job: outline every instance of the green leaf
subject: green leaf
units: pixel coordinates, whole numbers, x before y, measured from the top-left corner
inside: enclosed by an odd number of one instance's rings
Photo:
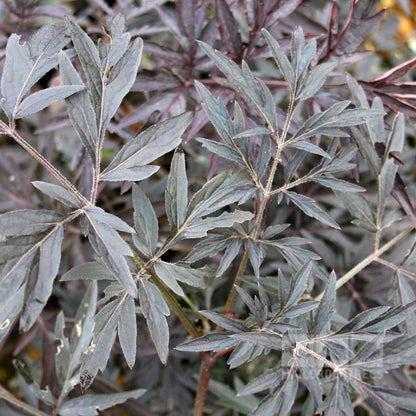
[[[194,287],[205,288],[205,283],[204,278],[208,272],[202,269],[194,269],[184,264],[177,263],[175,264],[169,263],[159,260],[154,265],[156,273],[161,280],[176,293],[181,296],[185,296],[182,290],[173,280],[182,282]]]
[[[177,238],[200,238],[206,236],[208,231],[215,228],[225,228],[230,227],[236,223],[241,223],[250,220],[254,217],[253,213],[246,211],[236,210],[232,212],[225,212],[216,217],[198,218],[192,218],[192,220],[187,220],[182,228],[183,229]]]
[[[147,197],[138,185],[134,184],[133,189],[134,223],[137,235],[133,235],[133,241],[135,245],[141,253],[150,258],[155,253],[158,236],[158,221],[152,205]]]
[[[319,134],[342,137],[343,136],[348,136],[348,134],[338,129],[345,127],[350,127],[364,123],[368,118],[380,115],[380,112],[376,110],[356,109],[345,109],[351,103],[348,101],[341,101],[333,105],[328,109],[323,112],[316,114],[307,120],[304,124],[290,140],[292,142]]]
[[[292,143],[288,143],[287,147],[290,147],[305,151],[309,153],[316,154],[324,157],[329,159],[331,158],[327,152],[326,152],[318,146],[317,146],[312,143],[304,141],[299,141]]]
[[[238,392],[238,396],[244,396],[257,393],[267,389],[271,389],[280,384],[280,383],[287,374],[280,367],[276,367],[266,371],[259,376],[254,378],[247,384]]]
[[[99,127],[103,135],[106,128],[119,107],[121,102],[132,86],[136,78],[142,55],[143,47],[143,42],[140,38],[136,38],[134,42],[129,46],[123,55],[112,68],[106,84],[106,89],[102,92],[103,96],[103,101],[102,114]],[[117,46],[116,45],[112,45],[112,49]]]
[[[9,332],[14,321],[21,310],[23,306],[24,300],[25,290],[25,286],[21,286],[18,290],[13,293],[9,293],[9,296],[3,301],[2,306],[0,310],[0,343],[4,340],[6,336]]]
[[[61,202],[65,205],[72,208],[80,208],[81,204],[79,200],[70,192],[61,185],[53,184],[40,181],[33,181],[32,184],[33,185],[42,192],[52,198],[57,200]]]
[[[58,52],[70,41],[65,35],[65,28],[58,25],[46,25],[40,29],[26,42],[22,44],[18,35],[12,34],[8,40],[6,50],[6,57],[1,82],[1,88],[3,97],[1,104],[6,114],[10,121],[15,120],[17,108],[30,90],[40,78],[56,66],[58,59]]]
[[[83,68],[91,92],[95,110],[97,115],[102,111],[101,105],[102,107],[101,101],[103,93],[103,76],[101,68],[101,64],[97,49],[92,41],[87,34],[83,31],[81,27],[68,18],[65,18],[65,22],[71,37],[73,44]],[[98,142],[98,137],[96,139]]]
[[[238,344],[238,341],[230,339],[230,333],[226,333],[216,333],[208,334],[202,337],[186,342],[175,347],[176,350],[181,351],[195,352],[212,351],[217,352],[225,350],[234,346]]]
[[[91,207],[89,206],[84,208],[85,215],[88,221],[88,234],[89,240],[94,250],[108,268],[113,272],[115,277],[120,281],[132,297],[137,297],[137,288],[128,266],[127,261],[125,256],[132,256],[133,254],[128,244],[122,238],[115,229],[120,229],[125,232],[132,232],[133,230],[121,220],[97,207]]]
[[[352,135],[359,147],[360,151],[363,155],[373,175],[377,176],[380,170],[380,160],[374,147],[372,141],[371,136],[365,133],[360,129],[356,127],[351,128]]]
[[[235,319],[226,316],[222,314],[220,314],[210,311],[203,311],[205,310],[199,312],[202,315],[224,329],[228,331],[239,332],[243,332],[248,330],[247,326],[241,322]]]
[[[166,364],[169,352],[169,329],[166,318],[170,313],[168,305],[157,288],[154,284],[145,279],[139,279],[139,299],[142,312],[146,320],[149,331],[156,348],[157,352],[162,363]]]
[[[305,214],[316,219],[322,223],[330,226],[337,229],[340,229],[339,225],[321,208],[319,206],[316,201],[309,197],[290,191],[286,191],[285,193],[288,197],[290,201],[300,208]]]
[[[144,166],[147,164],[173,149],[181,143],[181,136],[192,121],[192,113],[189,112],[169,119],[152,126],[124,145],[101,175],[101,180],[112,181],[122,181],[126,180],[137,181],[144,179],[154,173],[159,168],[156,166]]]
[[[5,241],[6,237],[35,234],[46,231],[62,219],[62,216],[56,212],[44,210],[18,210],[14,211],[10,211],[0,215],[0,242]]]
[[[186,211],[188,203],[188,182],[186,174],[185,157],[183,150],[178,148],[173,157],[168,178],[165,194],[165,200],[166,212],[171,228],[172,234],[176,233],[183,224],[185,220]]]
[[[85,391],[92,383],[99,370],[104,371],[108,361],[112,347],[114,343],[116,335],[119,317],[123,308],[123,306],[129,296],[126,294],[109,302],[97,313],[94,319],[94,334],[89,346],[81,358],[81,372],[80,379],[82,391]]]
[[[288,83],[290,89],[294,94],[296,87],[295,77],[295,72],[285,53],[281,48],[279,44],[269,32],[265,29],[263,29],[262,32],[272,52],[273,56],[280,71]]]
[[[365,197],[361,195],[356,193],[346,192],[341,192],[335,191],[337,196],[343,203],[345,207],[350,213],[351,215],[359,221],[358,224],[368,230],[373,232],[377,232],[377,227],[376,222],[375,215],[374,211]]]
[[[93,162],[95,162],[96,155],[95,150],[96,143],[98,140],[97,123],[93,107],[87,90],[81,90],[81,91],[66,98],[65,100],[69,117],[72,125],[76,132],[81,142],[87,151]],[[83,85],[81,78],[75,69],[66,53],[61,51],[59,55],[59,66],[63,85]]]
[[[115,280],[115,277],[103,263],[95,261],[79,264],[68,271],[64,273],[60,280],[60,281],[83,280]]]
[[[338,374],[329,394],[325,400],[323,404],[318,411],[325,410],[325,416],[353,416],[354,412],[349,393],[349,382],[343,379]]]
[[[335,272],[331,272],[327,285],[322,298],[317,309],[316,310],[313,322],[312,321],[310,332],[311,336],[319,335],[323,330],[325,326],[330,320],[334,311],[336,296],[336,277]]]
[[[85,85],[65,85],[63,86],[53,87],[38,91],[30,95],[22,101],[17,110],[15,114],[16,119],[25,117],[33,114],[40,111],[55,102],[66,98],[85,89]]]
[[[144,394],[146,390],[142,389],[135,390],[121,393],[85,395],[69,400],[63,404],[59,411],[59,416],[94,416],[99,414],[97,410],[104,410],[112,407],[118,404],[123,403],[129,399],[133,398],[137,399]]]
[[[52,292],[54,280],[58,272],[61,259],[61,247],[63,239],[63,225],[54,228],[54,232],[48,235],[42,244],[40,248],[39,267],[35,282],[30,282],[31,290],[26,298],[22,316],[21,315],[20,326],[22,331],[27,331],[36,321],[49,298]]]
[[[347,192],[365,192],[365,188],[350,182],[343,180],[337,178],[331,175],[320,176],[314,176],[312,180],[326,187],[333,189],[334,191]]]
[[[118,319],[118,329],[117,329],[121,347],[129,368],[132,369],[134,365],[136,359],[137,339],[137,329],[136,316],[135,303],[132,297],[128,296],[126,300],[123,304]]]
[[[318,65],[313,68],[307,78],[303,86],[298,93],[298,100],[305,100],[312,97],[321,89],[330,73],[335,69],[337,63],[323,63],[325,64]]]
[[[284,308],[287,309],[295,305],[296,303],[306,290],[308,280],[310,279],[312,271],[312,263],[313,262],[309,261],[301,268],[291,280],[291,283],[289,291],[289,295]]]

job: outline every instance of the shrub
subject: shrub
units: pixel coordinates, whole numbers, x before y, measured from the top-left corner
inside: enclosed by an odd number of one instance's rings
[[[91,2],[84,11],[43,4],[6,2],[5,30],[23,17],[18,33],[8,36],[1,79],[2,109],[0,252],[0,340],[4,358],[13,356],[16,373],[0,391],[2,414],[72,416],[104,414],[204,414],[296,415],[413,415],[416,411],[413,364],[416,356],[414,269],[416,258],[414,191],[414,146],[404,140],[412,137],[414,86],[408,75],[416,64],[414,58],[360,81],[357,74],[370,53],[359,48],[382,17],[367,0],[319,4],[298,1],[240,2],[183,0],[172,3],[163,0],[136,5],[132,2]],[[55,22],[39,26],[38,16],[55,16]],[[15,371],[5,362],[5,371]]]

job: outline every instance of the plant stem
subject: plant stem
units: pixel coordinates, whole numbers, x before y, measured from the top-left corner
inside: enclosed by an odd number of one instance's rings
[[[90,203],[67,178],[63,176],[61,172],[54,167],[51,163],[34,148],[15,130],[8,127],[4,122],[0,121],[0,128],[2,129],[2,133],[12,138],[24,149],[54,177],[70,192],[84,205],[91,205]]]
[[[250,234],[250,238],[256,238],[259,232],[265,210],[270,197],[275,194],[272,191],[273,182],[276,172],[287,135],[290,124],[292,119],[295,106],[295,98],[292,94],[285,122],[280,139],[276,130],[272,133],[277,146],[275,157],[268,177],[267,182],[260,205],[255,217],[253,230]],[[230,312],[235,296],[235,285],[239,285],[239,278],[244,272],[248,258],[248,250],[245,249],[243,256],[232,287],[229,294],[223,313],[226,314]]]
[[[203,355],[200,375],[194,409],[193,416],[203,416],[203,410],[205,402],[208,386],[212,371],[214,367],[217,360],[216,356],[211,353],[207,353]]]
[[[274,179],[284,145],[292,118],[295,106],[295,98],[292,94],[284,126],[281,134],[279,138],[278,129],[268,121],[269,128],[272,130],[272,134],[277,147],[276,152],[258,210],[255,217],[253,228],[250,233],[250,238],[256,238],[260,230],[266,208],[269,200],[272,195],[272,188]],[[216,357],[208,359],[204,356],[198,385],[198,389],[195,404],[194,416],[202,416],[204,404],[212,369],[215,365]],[[248,251],[246,248],[239,266],[234,282],[227,299],[223,314],[228,314],[231,310],[236,291],[235,286],[240,284],[239,278],[244,272],[249,256]]]
[[[152,274],[150,279],[152,283],[156,285],[171,308],[180,321],[184,326],[188,332],[192,337],[192,338],[196,338],[200,337],[200,333],[193,323],[189,318],[180,305],[175,297],[172,296],[172,295],[158,279]]]
[[[338,289],[355,276],[365,268],[373,262],[377,260],[381,255],[392,247],[414,229],[413,225],[408,227],[380,248],[369,255],[349,271],[336,281],[336,289]],[[321,300],[324,292],[322,292],[317,296],[316,295],[315,300]]]
[[[229,314],[235,297],[236,292],[235,285],[239,285],[239,278],[244,272],[248,259],[248,250],[245,250],[237,272],[236,275],[233,286],[232,286],[228,297],[224,308],[223,313],[224,315]]]
[[[156,258],[149,262],[145,264],[139,256],[135,255],[133,258],[134,261],[141,269],[138,274],[140,275],[144,272],[150,276],[150,281],[157,286],[166,301],[175,314],[191,336],[194,338],[198,338],[201,334],[187,315],[177,300],[169,291],[157,277],[149,268],[156,260]]]

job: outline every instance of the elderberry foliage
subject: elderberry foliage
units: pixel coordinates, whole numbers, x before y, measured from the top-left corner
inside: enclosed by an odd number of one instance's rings
[[[360,47],[383,14],[368,1],[326,2],[319,6],[296,0],[288,2],[159,0],[154,2],[91,2],[83,14],[76,8],[7,1],[3,25],[7,28],[23,16],[19,30],[5,37],[1,75],[0,227],[0,352],[13,360],[4,368],[14,374],[12,382],[0,386],[0,411],[6,415],[88,416],[101,414],[244,415],[415,415],[416,299],[414,288],[416,259],[414,181],[413,81],[407,80],[416,63],[413,57],[363,82],[354,73],[368,54]],[[40,26],[34,17],[54,16],[54,20]]]

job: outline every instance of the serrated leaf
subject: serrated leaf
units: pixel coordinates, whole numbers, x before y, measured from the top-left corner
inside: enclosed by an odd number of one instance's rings
[[[121,347],[127,363],[130,369],[133,368],[136,358],[137,329],[136,316],[135,303],[132,297],[128,296],[126,300],[123,304],[118,318],[118,325],[117,329]]]
[[[65,100],[69,117],[72,125],[81,141],[94,163],[96,158],[95,149],[96,143],[98,139],[97,124],[95,114],[91,102],[88,91],[82,89],[81,91],[66,98]],[[63,85],[82,85],[82,80],[73,66],[67,54],[61,51],[59,55],[59,66]]]
[[[96,305],[98,293],[97,284],[93,281],[89,285],[84,297],[81,302],[76,314],[74,326],[71,333],[70,340],[70,346],[72,367],[69,372],[73,372],[78,366],[79,360],[82,354],[88,346],[93,336],[94,319],[93,320],[96,309]]]
[[[303,87],[298,93],[298,100],[305,100],[314,96],[322,87],[326,79],[336,66],[336,63],[326,63],[319,65],[315,66],[308,75]]]
[[[36,234],[47,230],[62,219],[63,216],[53,211],[41,210],[17,210],[15,211],[10,211],[0,215],[0,242],[5,241],[6,237]]]
[[[268,370],[261,375],[253,379],[247,384],[238,392],[238,396],[244,396],[257,393],[264,390],[273,388],[279,385],[279,384],[283,379],[286,375],[282,368],[277,367],[272,369]]]
[[[115,276],[123,285],[132,297],[136,297],[137,293],[137,289],[127,263],[126,256],[132,256],[133,254],[130,248],[117,232],[116,228],[126,232],[130,232],[131,228],[117,217],[107,213],[97,207],[85,207],[84,211],[89,223],[89,227],[88,236],[91,244],[94,250],[108,268],[113,272]]]
[[[241,171],[232,175],[227,172],[218,175],[205,184],[193,197],[189,204],[186,215],[186,221],[189,222],[196,218],[208,215],[230,204],[247,198],[248,191],[252,190],[252,185],[245,173]]]
[[[363,370],[384,372],[398,367],[404,365],[413,365],[415,361],[416,347],[416,337],[407,338],[406,336],[402,336],[384,344],[376,343],[375,348],[364,355],[363,352],[367,345],[362,348],[359,352],[350,362],[343,364],[343,368],[351,369],[354,368],[359,368]],[[383,338],[384,334],[381,333],[377,338],[379,337]]]
[[[66,98],[85,89],[85,85],[65,85],[63,86],[53,87],[38,91],[30,95],[23,100],[19,105],[15,114],[16,119],[25,117],[33,114],[40,111],[55,102]]]
[[[245,332],[235,333],[230,336],[231,338],[240,342],[246,342],[266,348],[280,351],[287,347],[288,341],[282,339],[282,336],[276,333],[263,331],[259,331],[257,332]]]
[[[144,166],[147,164],[173,149],[181,143],[181,136],[192,121],[192,113],[189,112],[169,119],[152,126],[124,145],[101,175],[101,180],[112,181],[121,181],[125,180],[138,181],[148,177],[159,168],[155,166]]]
[[[200,238],[206,236],[208,231],[212,229],[230,227],[236,223],[242,223],[246,221],[250,220],[254,217],[253,213],[246,211],[236,210],[232,212],[225,212],[217,217],[197,218],[190,220],[185,222],[184,226],[182,227],[183,231],[179,234],[180,238]]]
[[[291,201],[303,211],[307,215],[316,219],[322,223],[330,226],[337,229],[340,229],[339,225],[321,208],[319,206],[316,201],[309,197],[290,191],[286,191],[285,193]]]
[[[335,193],[339,199],[341,199],[345,207],[350,213],[354,217],[360,220],[360,225],[364,226],[368,230],[373,232],[377,231],[377,227],[376,222],[374,211],[365,197],[361,195],[356,193],[347,192],[340,192],[336,191]]]
[[[133,241],[139,251],[150,258],[155,253],[158,236],[158,221],[152,205],[147,197],[138,185],[134,184],[133,187],[133,197],[132,195],[134,210],[134,221],[135,229],[137,234],[133,236]]]
[[[96,261],[79,264],[62,275],[60,281],[83,280],[115,280],[115,277],[104,264]]]
[[[204,310],[199,313],[227,331],[239,332],[243,332],[249,329],[241,322],[237,320],[215,312],[209,311],[204,311]]]
[[[238,344],[237,340],[230,339],[230,333],[216,333],[208,334],[204,336],[179,345],[175,347],[176,350],[181,351],[195,352],[210,351],[219,352],[227,349]]]
[[[133,84],[136,79],[137,73],[141,60],[143,48],[143,40],[137,37],[132,44],[127,48],[125,52],[112,68],[106,84],[106,89],[101,93],[104,95],[103,100],[102,114],[100,118],[100,129],[103,133],[116,112],[125,96],[130,90]]]
[[[245,164],[239,153],[232,147],[226,144],[207,139],[201,138],[196,138],[202,145],[205,148],[211,152],[217,154],[223,158],[227,159],[240,164]]]
[[[224,384],[211,379],[208,385],[209,391],[215,395],[218,399],[218,404],[228,409],[237,411],[240,414],[248,415],[253,408],[258,404],[259,400],[253,396],[245,397],[237,397],[235,391],[228,386]],[[237,390],[242,383],[238,379],[234,378],[234,383]]]
[[[312,270],[312,263],[313,262],[309,261],[297,272],[295,276],[292,277],[288,296],[284,309],[288,309],[296,304],[296,303],[306,290],[308,280],[310,279]]]
[[[54,280],[58,272],[61,259],[61,247],[63,239],[63,226],[61,225],[54,228],[54,232],[47,236],[40,248],[39,268],[36,281],[33,285],[32,289],[26,298],[22,316],[20,320],[20,326],[22,331],[27,331],[36,321],[49,298],[52,292]]]
[[[340,192],[364,192],[365,188],[350,182],[345,181],[329,175],[323,176],[315,176],[312,180],[324,186]]]
[[[385,153],[388,158],[389,152],[401,152],[403,148],[405,135],[405,130],[404,117],[402,113],[398,113],[394,118],[391,131],[386,143],[386,149]]]
[[[359,147],[360,151],[364,157],[367,162],[368,166],[373,174],[373,175],[377,176],[380,170],[380,160],[375,149],[373,145],[372,139],[370,135],[363,133],[363,131],[356,127],[351,127],[352,135]]]
[[[130,33],[124,33],[126,28],[126,20],[125,16],[121,12],[107,18],[105,25],[107,33],[111,39],[111,43],[106,45],[106,52],[105,57],[102,58],[103,61],[108,59],[108,64],[110,67],[115,65],[123,55],[128,47],[130,42],[131,37]]]
[[[340,376],[337,376],[332,388],[329,394],[325,400],[323,404],[318,411],[324,411],[325,416],[353,416],[354,414],[353,408],[349,394],[349,386],[348,382],[343,380]]]
[[[235,90],[241,94],[245,101],[252,105],[262,117],[272,131],[275,131],[277,127],[273,120],[269,118],[267,114],[264,110],[264,103],[262,98],[260,95],[261,92],[260,85],[249,70],[248,66],[243,64],[243,70],[241,70],[237,64],[226,57],[220,52],[203,42],[197,42],[210,58],[214,61],[217,66],[224,74]]]
[[[259,279],[260,273],[260,268],[265,256],[264,245],[260,243],[256,242],[251,239],[247,239],[244,243],[249,255],[250,262],[254,272],[255,277]]]
[[[25,286],[21,286],[18,290],[13,293],[9,293],[9,295],[4,301],[0,310],[0,343],[4,340],[6,336],[9,332],[12,325],[17,316],[21,310],[24,304]]]
[[[57,317],[55,328],[55,338],[54,342],[56,346],[55,366],[56,365],[58,379],[62,387],[60,395],[62,401],[68,394],[80,381],[80,376],[79,365],[81,356],[88,346],[92,338],[93,334],[94,320],[93,320],[96,308],[97,290],[97,286],[96,282],[92,282],[89,286],[84,297],[81,302],[76,314],[69,342],[64,333],[64,317],[62,313]]]
[[[66,17],[65,22],[72,39],[73,44],[85,73],[92,96],[95,110],[97,115],[101,110],[101,100],[103,92],[103,86],[102,82],[103,76],[101,70],[101,64],[97,49],[92,41],[79,25],[67,18]],[[98,141],[98,136],[96,140]]]
[[[178,148],[175,153],[172,160],[165,193],[165,200],[166,212],[171,228],[172,233],[174,233],[182,226],[185,219],[185,216],[188,203],[188,182],[186,174],[185,155],[182,149]]]
[[[143,279],[140,279],[139,284],[139,297],[141,309],[146,320],[149,331],[156,348],[157,352],[162,363],[166,364],[169,352],[169,328],[165,317],[170,315],[169,308],[161,294],[155,285],[147,280]]]
[[[308,360],[308,359],[302,356],[297,357],[299,367],[302,375],[302,382],[304,383],[312,397],[317,407],[321,405],[322,403],[323,390],[318,376],[319,370],[317,371],[315,367]]]
[[[185,294],[173,275],[171,274],[169,264],[161,261],[159,261],[154,264],[154,268],[157,276],[165,285],[175,293],[180,296],[185,296]]]
[[[146,390],[142,389],[135,390],[121,393],[85,395],[69,400],[63,404],[59,410],[59,416],[94,416],[99,414],[97,410],[104,410],[112,407],[118,404],[122,403],[131,398],[137,399],[144,394]]]
[[[263,29],[262,32],[272,52],[273,56],[280,71],[288,83],[290,90],[294,93],[296,88],[295,79],[295,74],[294,70],[285,53],[281,48],[279,44],[269,32],[265,29]]]
[[[322,156],[329,159],[331,158],[330,155],[318,146],[317,146],[312,143],[304,141],[296,141],[298,142],[290,143],[286,147],[290,147],[305,151],[309,153],[316,154],[320,156]]]
[[[339,128],[355,126],[361,124],[371,117],[380,116],[380,112],[376,110],[356,109],[345,109],[351,103],[348,101],[342,101],[333,105],[328,109],[309,118],[293,137],[289,140],[292,142],[319,134],[323,134],[335,136],[344,136],[347,134],[339,130]]]
[[[273,391],[273,393],[265,397],[260,403],[255,410],[254,409],[248,416],[267,416],[280,415],[285,416],[289,414],[296,396],[298,385],[298,380],[297,375],[293,372],[289,372],[287,376],[286,380],[282,381],[279,387]]]
[[[38,80],[49,71],[56,66],[59,52],[69,41],[65,34],[65,30],[62,26],[54,25],[46,25],[40,29],[26,42],[21,45],[19,36],[15,34],[11,35],[8,40],[6,50],[6,57],[1,82],[1,87],[3,98],[1,104],[9,120],[14,120],[16,115],[17,108],[23,99]]]
[[[157,274],[164,277],[163,281],[169,281],[172,279],[185,283],[191,286],[201,288],[205,288],[205,283],[204,278],[207,272],[202,269],[194,269],[184,264],[176,263],[177,264],[169,263],[165,262],[161,260],[155,263],[155,270]],[[172,287],[171,289],[177,292]]]
[[[312,337],[321,333],[325,326],[330,320],[334,311],[336,296],[336,276],[334,271],[330,275],[327,285],[322,298],[316,311],[311,326],[310,333]]]
[[[218,266],[216,273],[216,277],[220,277],[231,264],[238,254],[241,247],[242,243],[241,239],[235,239],[231,241],[231,242],[227,247],[223,256]]]
[[[42,192],[50,197],[59,201],[63,203],[63,204],[72,208],[80,208],[81,204],[79,200],[70,192],[62,186],[60,185],[39,181],[33,181],[32,184],[34,186]]]
[[[94,336],[89,346],[82,356],[81,361],[81,371],[80,380],[82,390],[85,391],[91,384],[99,370],[104,371],[116,336],[118,320],[120,314],[123,306],[128,296],[126,293],[124,296],[113,300],[106,304],[97,314],[94,319]]]

